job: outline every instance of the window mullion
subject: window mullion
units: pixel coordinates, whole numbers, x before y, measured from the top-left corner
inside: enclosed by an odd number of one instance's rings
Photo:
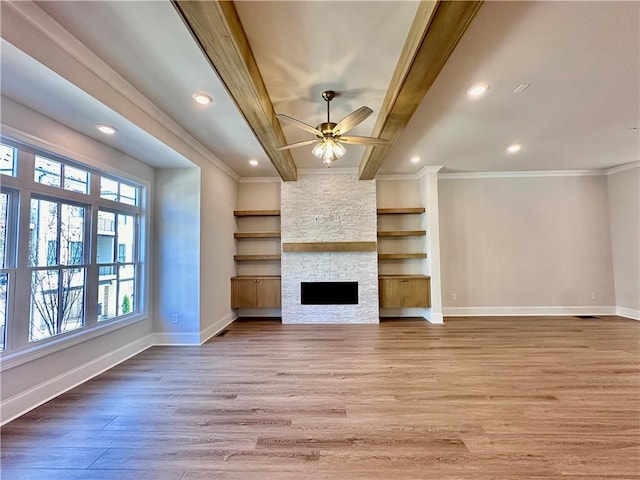
[[[11,349],[16,350],[27,346],[29,342],[29,329],[31,318],[31,289],[32,275],[29,266],[29,258],[31,238],[30,218],[31,198],[24,190],[18,198],[18,204],[16,210],[18,214],[17,220],[18,234],[22,240],[17,245],[17,262],[13,286],[15,291],[12,297],[14,309],[6,329],[11,342]]]
[[[88,263],[85,272],[85,325],[90,327],[98,323],[98,313],[99,271],[99,267],[97,264],[98,208],[92,205],[85,217],[85,226],[86,250],[83,254],[84,261]],[[92,199],[95,192],[94,187],[94,181],[92,180],[91,185]],[[93,174],[92,179],[97,176]]]
[[[55,333],[58,334],[62,333],[63,315],[63,290],[64,276],[61,263],[62,259],[62,252],[61,254],[62,246],[61,238],[62,228],[62,203],[57,201],[57,217],[56,221],[57,229],[56,241],[57,245],[56,254],[56,261],[58,273],[58,307]]]

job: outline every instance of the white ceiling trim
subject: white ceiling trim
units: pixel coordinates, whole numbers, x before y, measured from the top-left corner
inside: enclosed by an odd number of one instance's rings
[[[351,167],[335,167],[329,168],[325,167],[323,168],[302,168],[297,170],[298,174],[307,175],[335,175],[340,174],[351,175],[358,174],[358,167],[349,168]]]
[[[448,180],[449,179],[470,179],[493,178],[522,178],[545,177],[569,177],[592,176],[601,176],[606,175],[606,170],[601,169],[599,170],[569,170],[547,171],[528,171],[484,172],[452,173],[442,173],[438,174],[438,179]]]
[[[618,173],[640,167],[640,160],[635,160],[637,161],[632,162],[622,165],[610,168],[611,169],[606,170],[606,175],[610,175]]]
[[[413,174],[382,174],[376,175],[376,180],[419,180],[428,174],[433,173],[438,173],[445,166],[441,165],[440,166],[436,165],[437,166],[426,166],[417,172]]]
[[[282,179],[279,177],[241,177],[238,181],[238,183],[281,183]]]
[[[195,151],[207,161],[238,182],[240,175],[229,167],[147,98],[138,90],[84,45],[39,7],[30,1],[8,1],[3,4],[30,24],[41,34],[45,36],[66,53],[95,75],[113,90],[115,95],[120,95],[148,116],[148,120],[155,123],[170,133],[173,141]],[[103,98],[92,95],[107,106],[152,135],[158,137],[131,119],[129,113],[121,111],[112,103],[106,103]],[[5,39],[22,50],[10,37]],[[176,150],[186,158],[193,162],[184,152]],[[168,146],[175,149],[173,145]]]

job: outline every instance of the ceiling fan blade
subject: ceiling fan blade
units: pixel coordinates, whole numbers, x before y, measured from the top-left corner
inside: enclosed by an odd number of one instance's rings
[[[350,114],[338,123],[334,129],[333,128],[334,135],[340,135],[345,133],[366,119],[374,111],[364,105]]]
[[[277,152],[278,151],[286,150],[316,143],[318,142],[318,139],[314,139],[312,140],[308,140],[295,143],[276,148]]]
[[[296,127],[318,136],[322,136],[323,135],[321,131],[307,124],[292,117],[288,116],[284,114],[276,114],[276,116],[280,121],[284,121]]]
[[[383,139],[379,138],[370,137],[354,136],[340,136],[338,141],[349,144],[372,145],[380,145],[388,143],[388,140]]]

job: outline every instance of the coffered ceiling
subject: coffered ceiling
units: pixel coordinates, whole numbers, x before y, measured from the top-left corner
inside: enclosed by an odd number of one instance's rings
[[[606,168],[638,160],[640,115],[640,2],[484,2],[476,12],[476,2],[349,1],[234,2],[238,29],[243,33],[247,48],[242,59],[253,77],[262,80],[264,92],[238,98],[237,88],[247,79],[224,79],[223,66],[211,55],[180,3],[131,1],[59,2],[2,2],[2,94],[155,166],[185,166],[193,150],[239,177],[278,176],[321,167],[308,146],[290,150],[290,157],[274,155],[274,146],[309,139],[309,134],[273,119],[274,113],[284,113],[316,126],[326,115],[321,91],[331,89],[339,93],[332,103],[332,120],[337,121],[364,104],[375,113],[351,131],[352,135],[377,136],[391,140],[389,149],[347,145],[347,154],[336,162],[335,170],[356,169],[372,159],[372,172],[412,174],[429,165],[442,165],[449,171],[501,171],[589,169]],[[97,86],[46,45],[57,44],[76,60],[113,71],[112,91]],[[436,23],[432,11],[442,12],[456,4],[469,5],[468,17],[446,17],[448,40],[428,31]],[[431,49],[455,47],[441,70],[434,60],[418,60],[424,38]],[[95,129],[95,124],[107,121],[118,125],[119,135],[105,139]],[[476,82],[490,85],[484,96],[472,100],[465,91]],[[16,17],[50,37],[41,40],[16,26]],[[207,92],[214,100],[210,106],[195,105],[191,97],[194,92]],[[153,125],[154,119],[176,135],[170,138]],[[523,146],[517,154],[508,154],[505,149],[514,142]],[[421,68],[410,78],[412,61]],[[465,32],[458,43],[453,28]],[[154,115],[140,116],[141,105]],[[436,70],[435,82],[429,79],[429,68]],[[80,46],[75,46],[64,34],[71,34]],[[522,92],[513,93],[519,85],[527,86]],[[193,2],[207,9],[209,2]]]

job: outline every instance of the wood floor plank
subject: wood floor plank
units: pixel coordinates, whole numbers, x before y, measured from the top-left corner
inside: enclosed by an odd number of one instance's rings
[[[0,478],[4,480],[182,480],[185,475],[186,471],[151,470],[149,471],[129,470],[116,470],[112,469],[104,470],[71,469],[35,468],[24,468],[16,469],[12,468],[2,469]]]
[[[581,319],[573,317],[447,318],[444,325],[431,325],[421,320],[388,320],[376,325],[285,325],[273,320],[242,320],[234,322],[222,337],[215,337],[200,347],[153,347],[3,427],[0,432],[2,476],[14,480],[111,480],[296,479],[350,479],[529,480],[640,479],[640,323],[616,317]]]
[[[3,470],[17,467],[26,468],[57,468],[61,469],[80,468],[88,468],[108,451],[102,448],[96,448],[76,447],[70,448],[50,447],[43,449],[15,448],[16,447],[4,448],[3,446],[0,456]]]

